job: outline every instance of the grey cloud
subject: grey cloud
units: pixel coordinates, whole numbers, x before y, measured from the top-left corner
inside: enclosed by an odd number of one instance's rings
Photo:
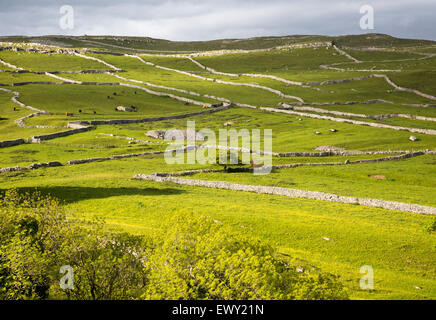
[[[119,35],[146,36],[176,40],[204,40],[222,38],[236,38],[273,35],[310,34],[335,35],[363,33],[359,26],[361,16],[359,9],[362,4],[371,4],[375,10],[375,29],[370,32],[386,33],[396,36],[436,40],[434,24],[434,12],[436,12],[436,0],[380,0],[376,1],[344,0],[315,0],[311,1],[297,0],[224,0],[219,1],[205,0],[148,0],[144,1],[134,0],[118,1],[60,0],[20,1],[2,0],[0,4],[0,35],[29,35],[62,34],[81,35],[85,34],[98,35]],[[59,8],[66,4],[73,6],[75,15],[75,28],[71,30],[62,30],[59,26]]]

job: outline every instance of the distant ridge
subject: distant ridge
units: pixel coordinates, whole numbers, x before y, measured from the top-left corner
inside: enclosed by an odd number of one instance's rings
[[[49,45],[54,45],[62,47],[73,47],[78,48],[89,47],[103,49],[117,49],[118,51],[171,52],[188,52],[229,49],[261,49],[298,43],[330,41],[339,46],[356,47],[366,47],[370,46],[381,47],[435,46],[436,42],[428,40],[406,39],[397,38],[383,34],[368,33],[368,34],[334,36],[306,35],[300,35],[257,37],[244,39],[222,39],[206,41],[174,41],[144,37],[114,36],[72,36],[52,35],[32,37],[18,36],[8,36],[0,37],[0,41],[11,42],[34,42]]]

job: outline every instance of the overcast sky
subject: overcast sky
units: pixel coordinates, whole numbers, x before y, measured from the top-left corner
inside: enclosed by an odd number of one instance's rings
[[[348,0],[141,0],[15,0],[0,0],[0,35],[30,35],[28,36],[55,34],[82,35],[114,35],[145,36],[175,40],[206,40],[224,38],[245,38],[259,36],[306,34],[334,35],[353,34],[368,32],[384,33],[400,37],[436,40],[436,0],[374,0],[370,1]],[[361,18],[360,7],[366,4],[372,5],[374,9],[374,30],[362,30],[358,24]],[[62,15],[59,8],[64,5],[70,5],[74,10],[74,29],[61,29],[59,22]]]

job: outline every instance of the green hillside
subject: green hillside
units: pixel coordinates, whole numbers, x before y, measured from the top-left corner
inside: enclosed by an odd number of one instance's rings
[[[218,221],[227,232],[247,236],[273,248],[296,268],[337,275],[350,299],[436,299],[436,232],[431,228],[436,218],[436,59],[436,42],[394,38],[380,33],[348,36],[294,36],[188,42],[177,42],[143,37],[87,36],[1,37],[0,65],[0,192],[15,188],[19,194],[36,190],[59,199],[73,222],[86,227],[96,218],[106,222],[103,228],[107,231],[152,236],[166,230],[162,223],[178,216],[202,224],[203,217]],[[256,152],[265,148],[264,129],[272,129],[272,172],[266,175],[254,175],[250,164],[224,167],[218,164],[187,163],[187,159],[203,149],[184,151],[185,164],[168,164],[163,153],[171,142],[149,135],[152,130],[187,129],[187,121],[195,121],[196,130],[205,128],[218,136],[221,129],[261,130],[260,145],[237,152],[237,156],[247,153],[255,163],[261,163],[263,157]],[[374,267],[375,286],[372,291],[359,288],[360,268],[365,265]],[[227,139],[214,141],[197,141],[195,146],[210,145],[205,157],[212,161],[227,147]],[[258,192],[207,185],[215,181],[265,188]],[[162,292],[145,292],[141,298],[166,298]],[[54,161],[61,163],[55,167],[28,166]],[[305,297],[301,294],[272,296],[276,298]],[[166,173],[167,180],[161,182],[154,173]],[[309,191],[329,194],[320,200]],[[225,243],[218,232],[213,234],[218,243]],[[55,290],[50,293],[52,298],[64,297]],[[162,248],[175,248],[161,239]],[[58,137],[43,136],[66,131]],[[339,201],[340,197],[349,197],[354,200]],[[201,243],[200,253],[209,248]],[[296,196],[285,196],[285,192],[295,192]],[[152,256],[159,265],[161,256]],[[167,238],[175,241],[171,230]],[[228,260],[222,264],[231,269]],[[238,137],[229,142],[241,142]]]

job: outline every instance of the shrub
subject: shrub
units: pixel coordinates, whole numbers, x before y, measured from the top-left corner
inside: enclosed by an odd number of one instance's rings
[[[239,234],[233,233],[221,224],[209,219],[191,214],[187,215],[176,214],[167,224],[166,230],[155,249],[149,253],[147,268],[149,275],[149,284],[143,298],[148,299],[236,299],[240,300],[255,299],[343,299],[347,298],[342,286],[335,276],[324,274],[303,274],[298,272],[290,265],[278,257],[277,253],[269,246],[258,241]]]
[[[293,299],[343,299],[348,298],[341,283],[335,276],[319,273],[300,273],[287,261],[283,260],[273,248],[247,236],[233,232],[226,226],[208,218],[192,214],[175,213],[163,221],[163,231],[150,238],[122,233],[110,233],[104,230],[104,223],[92,221],[78,223],[68,218],[60,203],[51,197],[43,197],[37,192],[30,194],[21,194],[13,189],[0,196],[0,299],[37,299],[58,298],[88,300],[107,299]],[[62,290],[59,284],[61,276],[59,270],[62,265],[70,265],[74,273],[74,288]]]
[[[37,192],[30,194],[20,194],[15,190],[9,190],[0,199],[0,299],[46,299],[49,295],[61,298],[78,299],[128,299],[138,297],[137,291],[144,286],[145,275],[140,253],[144,238],[123,234],[111,234],[103,232],[101,223],[92,222],[85,228],[69,220],[59,202],[51,197],[43,197]],[[74,290],[61,290],[59,284],[60,277],[59,270],[62,265],[70,265],[74,272]]]
[[[431,232],[435,232],[436,230],[436,217],[433,217],[431,221],[425,226],[426,231]]]

